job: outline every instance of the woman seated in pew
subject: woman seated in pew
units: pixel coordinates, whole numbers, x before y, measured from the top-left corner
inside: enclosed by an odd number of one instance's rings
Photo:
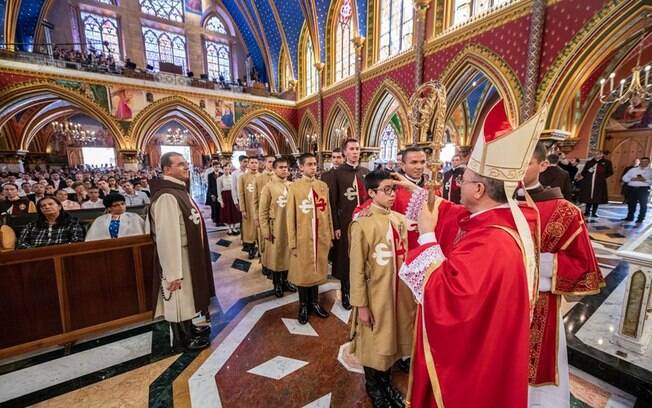
[[[145,234],[144,227],[144,221],[139,215],[126,212],[126,204],[124,195],[116,193],[112,193],[103,198],[103,204],[109,213],[99,216],[95,220],[89,229],[86,237],[86,241],[102,240],[107,239],[114,239],[129,236]]]
[[[46,196],[40,200],[37,205],[37,210],[38,216],[37,220],[29,223],[22,231],[18,240],[17,249],[23,249],[55,245],[65,244],[84,241],[85,232],[83,227],[79,224],[78,220],[64,211],[61,202],[55,197]]]

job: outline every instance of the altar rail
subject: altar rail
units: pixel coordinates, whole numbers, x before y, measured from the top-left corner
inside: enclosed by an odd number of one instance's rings
[[[0,359],[46,347],[70,343],[93,334],[104,332],[141,321],[149,320],[152,316],[153,294],[152,286],[153,278],[154,248],[150,236],[144,235],[117,239],[69,244],[0,253],[0,328]]]

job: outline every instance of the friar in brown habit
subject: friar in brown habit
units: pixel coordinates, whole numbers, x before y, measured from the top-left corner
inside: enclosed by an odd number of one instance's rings
[[[175,349],[198,350],[209,346],[208,336],[210,332],[210,326],[193,326],[192,319],[200,312],[207,317],[211,297],[215,296],[215,291],[208,243],[205,225],[199,209],[188,192],[187,183],[189,179],[188,164],[180,153],[168,152],[161,157],[162,178],[150,182],[152,198],[149,214],[149,229],[154,241],[156,249],[154,284],[154,298],[158,299],[155,311],[155,316],[163,315],[171,325],[173,337],[173,345]]]
[[[341,283],[342,305],[347,310],[351,309],[350,299],[349,252],[348,230],[352,219],[354,209],[367,200],[367,193],[364,186],[364,177],[369,171],[359,165],[360,151],[359,142],[355,139],[346,139],[343,144],[342,149],[346,162],[330,173],[326,180],[329,190],[335,241],[332,259],[332,273]]]

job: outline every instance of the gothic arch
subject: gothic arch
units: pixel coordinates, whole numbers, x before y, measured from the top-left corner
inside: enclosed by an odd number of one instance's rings
[[[84,113],[97,120],[109,129],[113,135],[118,148],[122,150],[128,150],[132,148],[132,141],[125,136],[117,120],[98,104],[81,93],[46,81],[34,81],[23,83],[8,87],[0,92],[0,100],[3,104],[0,108],[0,127],[3,127],[8,120],[17,113],[36,103],[43,102],[55,102],[59,100],[64,100]],[[20,142],[20,150],[27,150],[34,137],[24,133]]]
[[[519,79],[510,66],[498,55],[489,49],[478,45],[473,44],[467,46],[453,59],[442,73],[441,82],[445,85],[447,92],[457,86],[459,81],[467,77],[469,71],[475,69],[485,75],[493,84],[501,97],[505,101],[508,117],[513,127],[517,127],[520,123],[520,108],[522,104],[523,93]],[[455,107],[448,103],[447,119]]]
[[[221,152],[225,150],[224,142],[225,138],[224,133],[215,120],[204,110],[189,100],[179,96],[171,96],[159,100],[149,105],[138,114],[131,123],[128,133],[134,141],[134,146],[137,151],[143,151],[151,128],[157,124],[160,126],[159,120],[169,114],[175,112],[179,112],[181,116],[190,119],[203,126],[218,152]],[[211,151],[211,154],[217,152]]]
[[[402,137],[399,141],[401,146],[412,144],[412,127],[409,122],[408,118],[409,112],[409,106],[408,99],[401,87],[390,79],[385,79],[377,89],[374,94],[365,112],[363,122],[361,140],[361,145],[368,147],[379,147],[380,136],[377,132],[379,123],[377,123],[392,107],[395,103],[397,107],[396,111],[401,121],[402,133]]]
[[[347,105],[342,98],[338,97],[330,110],[326,124],[326,137],[322,137],[322,150],[331,150],[335,142],[334,138],[335,128],[339,119],[344,118],[347,120],[350,130],[351,130],[349,136],[355,137],[354,122],[353,120],[354,116]]]
[[[288,145],[289,145],[293,153],[298,153],[299,151],[297,147],[297,135],[295,129],[288,121],[272,110],[262,108],[260,109],[256,109],[248,113],[241,118],[230,131],[227,144],[228,149],[232,149],[237,137],[245,128],[245,127],[258,120],[262,121],[267,125],[273,127],[286,137]]]
[[[307,108],[303,115],[302,119],[300,123],[298,135],[298,145],[301,151],[307,151],[308,143],[307,145],[306,134],[308,129],[312,128],[317,135],[321,137],[320,133],[318,130],[317,121],[315,117],[312,112]]]
[[[327,45],[325,48],[326,55],[325,59],[326,63],[326,76],[325,74],[326,81],[321,83],[324,85],[336,83],[335,74],[336,69],[335,64],[335,52],[336,34],[335,25],[337,25],[339,20],[339,15],[343,0],[337,0],[332,2],[329,8],[326,23],[326,38],[325,40]],[[353,10],[350,19],[349,24],[352,24],[351,29],[352,39],[359,36],[358,21],[358,13],[356,1],[352,1],[351,4]],[[350,47],[355,47],[353,43]],[[341,80],[347,79],[346,77]]]

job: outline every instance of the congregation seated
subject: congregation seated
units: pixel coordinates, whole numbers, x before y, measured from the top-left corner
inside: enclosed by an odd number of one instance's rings
[[[103,206],[107,209],[108,213],[96,218],[89,229],[85,240],[89,241],[120,238],[128,236],[139,235],[145,234],[144,219],[137,214],[126,212],[127,207],[125,197],[120,194],[114,193],[107,196],[103,200]]]
[[[6,183],[3,187],[3,191],[4,201],[0,201],[0,214],[5,213],[13,215],[32,213],[37,212],[34,203],[27,198],[19,196],[18,187],[15,183]]]
[[[100,208],[104,208],[103,202],[100,198],[100,192],[98,186],[91,186],[88,190],[88,199],[81,204],[81,208],[84,209]]]
[[[73,217],[65,211],[61,202],[55,197],[45,197],[38,202],[37,207],[38,216],[36,220],[29,223],[22,231],[18,239],[17,248],[22,249],[65,244],[76,242],[83,242],[85,235],[84,228],[80,225],[77,219]]]
[[[145,193],[141,191],[137,191],[131,181],[125,181],[122,185],[124,192],[123,196],[124,196],[126,203],[128,207],[145,205],[150,203],[150,199]]]
[[[69,193],[64,190],[57,190],[55,193],[55,197],[59,200],[64,210],[68,211],[73,210],[77,210],[81,208],[80,204],[77,202],[69,199]]]

